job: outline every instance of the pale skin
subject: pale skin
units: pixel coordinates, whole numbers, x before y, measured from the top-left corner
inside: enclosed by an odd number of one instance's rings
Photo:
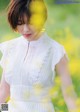
[[[61,60],[60,60],[58,64],[57,63],[55,69],[56,67],[56,72],[57,72],[60,78],[61,82],[61,88],[64,99],[69,111],[70,112],[78,112],[76,111],[78,107],[77,106],[75,102],[76,102],[77,98],[77,96],[74,90],[72,81],[70,75],[69,68],[68,63],[69,65],[67,57],[65,56],[67,55],[64,55]],[[69,92],[67,92],[68,88],[70,88]]]
[[[56,72],[57,72],[61,80],[61,88],[63,95],[64,98],[68,108],[69,112],[74,112],[69,110],[73,110],[78,108],[77,107],[75,103],[76,98],[76,94],[74,94],[72,93],[75,93],[73,87],[71,90],[72,94],[73,94],[73,97],[71,97],[68,93],[67,95],[66,89],[73,86],[69,72],[68,61],[66,57],[66,55],[64,55],[60,61],[58,61],[60,62],[56,64],[55,69],[56,67]],[[27,18],[25,18],[25,24],[19,25],[17,25],[17,28],[16,28],[19,33],[23,35],[24,34],[31,33],[32,35],[30,39],[29,39],[24,36],[24,38],[25,38],[30,41],[32,41],[38,39],[43,32],[40,31],[40,29],[36,30],[36,28],[31,25],[28,25],[26,24]],[[0,103],[2,103],[6,102],[6,98],[10,96],[10,88],[9,84],[5,81],[4,74],[3,72],[0,86]]]

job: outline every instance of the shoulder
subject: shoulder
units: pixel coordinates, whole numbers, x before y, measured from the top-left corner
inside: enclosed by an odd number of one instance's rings
[[[18,43],[20,41],[20,37],[22,36],[15,38],[14,38],[10,40],[4,41],[0,43],[0,51],[4,52],[3,53],[8,49],[12,47],[17,45],[17,41]]]
[[[55,40],[46,33],[45,32],[46,41],[47,39],[48,44],[52,46],[53,49],[58,49],[62,47],[63,45],[57,41]]]
[[[47,41],[48,43],[51,47],[51,51],[54,56],[55,54],[58,55],[65,52],[65,49],[63,45],[57,41],[52,38],[47,34],[47,38],[48,36]]]
[[[59,57],[57,58],[62,57],[64,56],[64,54],[68,55],[66,53],[66,49],[65,48],[62,44],[57,41],[53,39],[52,40],[52,51],[54,56],[55,54],[55,57]]]
[[[64,46],[62,44],[55,40],[51,38],[50,41],[51,39],[51,44],[53,52],[54,51],[59,51],[64,50]]]
[[[0,64],[4,69],[5,65],[5,61],[7,58],[8,57],[9,59],[9,56],[13,56],[14,52],[15,54],[16,47],[20,41],[21,39],[22,38],[18,37],[16,38],[2,42],[0,44]]]

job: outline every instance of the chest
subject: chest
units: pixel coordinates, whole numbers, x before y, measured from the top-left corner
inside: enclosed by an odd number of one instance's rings
[[[5,72],[6,72],[6,77],[7,81],[11,84],[20,84],[33,86],[31,85],[36,84],[41,84],[45,86],[45,84],[48,85],[50,85],[52,82],[51,83],[52,79],[53,74],[52,76],[51,65],[52,57],[51,46],[41,46],[40,48],[30,47],[24,48],[26,47],[20,47],[18,51],[17,49],[16,55],[14,52],[13,55],[9,55],[7,59],[8,59],[8,61]]]

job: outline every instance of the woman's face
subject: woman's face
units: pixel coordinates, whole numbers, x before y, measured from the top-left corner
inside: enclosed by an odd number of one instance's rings
[[[41,33],[41,28],[34,27],[36,26],[32,24],[27,24],[27,20],[28,21],[26,16],[24,16],[24,19],[25,23],[23,24],[22,25],[20,19],[18,22],[17,28],[16,26],[18,32],[22,35],[25,37],[23,38],[25,38],[29,41],[35,40],[38,39],[42,32]]]

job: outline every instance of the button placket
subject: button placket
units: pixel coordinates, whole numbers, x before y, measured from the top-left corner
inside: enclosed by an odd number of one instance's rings
[[[29,50],[30,42],[28,42],[28,47],[27,48],[25,57],[23,59],[22,63],[20,67],[20,78],[21,76],[20,80],[21,78],[21,83],[23,83],[22,76],[22,71],[21,67],[23,67],[25,62],[27,61],[27,59],[26,61]]]
[[[24,63],[27,57],[28,52],[29,50],[30,42],[28,42],[28,46],[25,57],[24,58]]]

